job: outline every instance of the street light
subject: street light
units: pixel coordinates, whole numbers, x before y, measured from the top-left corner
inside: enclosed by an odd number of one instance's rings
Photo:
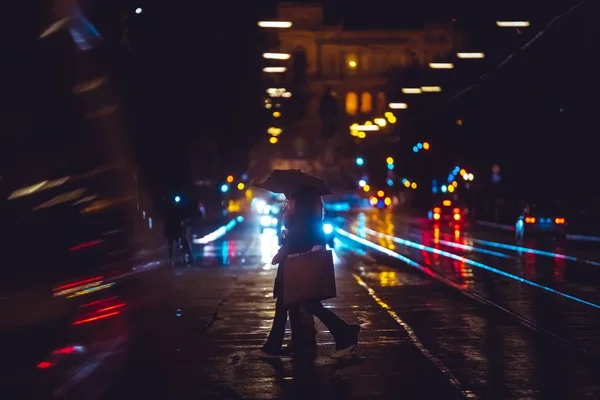
[[[143,10],[142,9],[141,7],[137,7],[135,10],[136,15],[137,14],[141,14]]]
[[[459,52],[458,54],[457,52],[457,57],[463,59],[481,59],[485,58],[485,54],[481,52]]]
[[[267,59],[276,60],[287,60],[291,58],[290,54],[284,53],[263,53],[263,58]]]
[[[391,109],[407,109],[407,104],[405,103],[389,103],[388,106]]]
[[[454,68],[454,64],[453,63],[445,62],[431,62],[433,63],[429,63],[429,67],[433,69],[452,69]]]
[[[496,21],[497,26],[500,27],[507,27],[514,28],[525,27],[529,27],[531,22],[527,21]]]
[[[275,144],[278,143],[278,138],[276,137],[270,137],[269,141],[271,144]]]
[[[264,28],[278,28],[282,29],[291,28],[292,26],[292,22],[286,21],[259,21],[257,26]]]
[[[441,92],[442,90],[440,86],[422,86],[421,88],[422,92],[430,93],[437,92]]]
[[[378,125],[358,125],[354,126],[351,126],[351,130],[358,131],[364,131],[362,132],[371,131],[377,131],[380,129]]]
[[[270,127],[267,129],[267,133],[273,136],[278,136],[282,133],[282,129],[280,128],[274,127]]]
[[[282,97],[284,93],[288,92],[287,91],[286,88],[268,88],[266,91],[267,94],[271,97]]]
[[[423,149],[425,150],[429,150],[430,148],[430,144],[427,142],[423,142]]]
[[[421,94],[422,92],[423,91],[419,88],[402,88],[402,93],[407,94]]]
[[[356,165],[360,166],[364,165],[364,159],[361,157],[357,157],[355,161],[356,161]]]
[[[374,121],[377,125],[381,127],[385,127],[387,124],[387,122],[385,118],[375,118]]]
[[[285,67],[265,67],[264,69],[263,67],[263,72],[268,73],[282,73],[286,71],[288,69]]]
[[[391,157],[387,157],[386,159],[386,163],[388,164],[392,164],[394,163],[394,159]]]

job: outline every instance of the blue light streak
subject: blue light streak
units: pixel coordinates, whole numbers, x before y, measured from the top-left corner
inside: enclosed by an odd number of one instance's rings
[[[364,228],[365,231],[375,236],[383,237],[391,240],[396,243],[446,257],[455,260],[463,262],[470,265],[496,274],[525,284],[566,298],[585,305],[600,309],[600,305],[594,303],[580,298],[537,283],[498,269],[474,260],[469,259],[461,256],[427,246],[404,239],[384,234],[373,230],[369,228]],[[395,258],[403,260],[410,260],[410,262],[404,261],[409,265],[423,269],[418,263],[390,250],[383,251],[384,248],[375,248]],[[339,233],[368,246],[373,248],[373,243],[365,239],[357,240],[351,237],[349,233],[346,235],[338,230]],[[371,245],[365,244],[368,241]]]

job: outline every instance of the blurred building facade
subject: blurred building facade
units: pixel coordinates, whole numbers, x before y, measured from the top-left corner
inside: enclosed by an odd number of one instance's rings
[[[345,30],[342,25],[325,25],[323,5],[318,4],[283,3],[279,4],[277,20],[292,22],[290,29],[271,29],[268,34],[268,51],[291,54],[290,60],[285,61],[286,72],[278,74],[265,74],[266,87],[284,88],[291,93],[289,98],[274,97],[265,92],[265,107],[271,110],[281,110],[281,118],[277,121],[282,131],[276,144],[269,143],[268,138],[255,150],[254,165],[258,161],[255,157],[262,157],[264,162],[265,152],[276,158],[305,158],[319,160],[319,164],[341,166],[344,162],[340,148],[345,143],[359,140],[349,135],[349,126],[353,123],[361,124],[376,117],[383,117],[394,94],[389,92],[390,73],[399,69],[427,69],[430,62],[443,61],[459,46],[460,36],[449,26],[430,25],[418,30],[359,30]],[[335,111],[323,111],[322,103],[328,88],[335,98]]]

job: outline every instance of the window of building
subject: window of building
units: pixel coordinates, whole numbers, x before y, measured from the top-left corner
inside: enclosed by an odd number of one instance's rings
[[[361,95],[361,112],[364,113],[371,113],[372,111],[372,97],[370,93],[368,92],[363,92]]]
[[[346,111],[347,114],[353,116],[357,114],[358,108],[358,96],[356,93],[352,92],[348,92],[346,95],[345,105]]]
[[[351,53],[346,55],[346,66],[349,70],[354,71],[358,69],[358,58],[356,55],[356,54]]]
[[[377,113],[379,114],[383,114],[387,108],[386,97],[385,93],[381,91],[377,93],[376,101],[376,105]]]

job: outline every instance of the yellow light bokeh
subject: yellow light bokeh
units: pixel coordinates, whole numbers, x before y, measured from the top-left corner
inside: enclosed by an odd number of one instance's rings
[[[245,187],[244,183],[240,182],[237,186],[238,190],[243,190]]]
[[[368,192],[370,191],[370,187],[368,184],[363,187],[364,192]]]
[[[228,175],[230,176],[227,176],[226,181],[229,183],[233,182],[234,178],[232,175]]]
[[[270,127],[267,129],[267,133],[271,135],[276,136],[280,135],[282,133],[282,129],[280,128],[274,127]]]
[[[377,125],[381,127],[385,127],[387,124],[387,122],[385,118],[375,118],[374,121]]]
[[[278,138],[276,137],[271,137],[269,140],[270,143],[272,144],[276,144],[278,142]]]

